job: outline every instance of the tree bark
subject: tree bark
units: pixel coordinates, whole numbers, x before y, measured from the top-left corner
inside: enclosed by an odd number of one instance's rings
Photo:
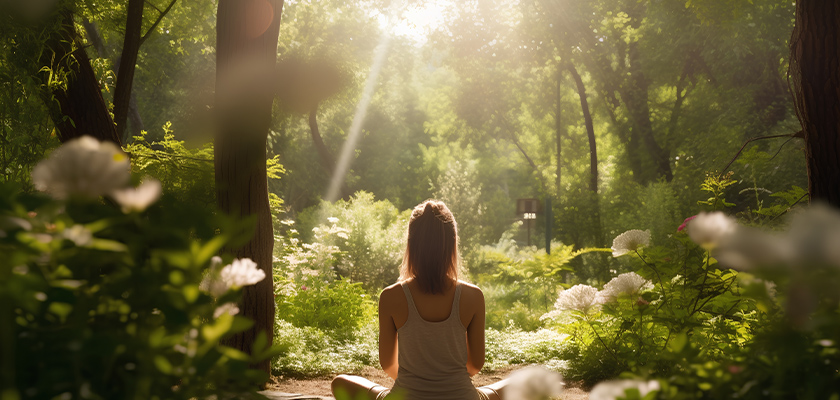
[[[106,104],[101,94],[99,85],[85,50],[79,46],[78,34],[75,28],[72,13],[64,10],[60,16],[62,20],[62,27],[51,34],[48,41],[49,52],[44,52],[40,64],[48,67],[51,72],[42,72],[46,90],[42,91],[41,96],[49,110],[50,116],[55,125],[58,137],[62,143],[88,134],[101,141],[110,141],[120,145],[120,140]],[[66,73],[64,85],[55,85],[49,74],[60,76]]]
[[[335,163],[333,158],[326,146],[320,134],[317,122],[317,104],[310,113],[308,119],[311,136],[313,140],[313,143],[321,159],[323,167],[329,176],[335,172]]]
[[[555,118],[556,152],[557,156],[556,163],[556,194],[559,200],[562,189],[562,182],[561,178],[562,166],[562,143],[563,129],[561,121],[562,106],[561,97],[562,68],[558,66],[556,88],[556,105]]]
[[[832,1],[828,2],[817,0],[797,0],[796,5],[795,27],[791,40],[791,75],[794,85],[796,111],[804,132],[806,158],[811,201],[825,202],[835,207],[840,207],[840,107],[840,21],[840,4]]]
[[[219,208],[225,213],[243,219],[257,217],[251,238],[244,246],[226,250],[240,258],[249,257],[266,273],[266,279],[253,286],[245,287],[241,307],[242,314],[256,322],[254,327],[227,340],[225,344],[249,353],[257,335],[262,332],[272,341],[275,313],[272,272],[273,230],[269,206],[266,170],[266,142],[270,124],[273,99],[273,78],[276,62],[280,20],[283,4],[283,0],[219,0],[217,12],[217,48],[216,105],[219,122],[215,145],[215,178]],[[270,359],[253,367],[270,373]]]
[[[566,67],[570,73],[575,82],[579,96],[590,148],[590,178],[589,187],[591,204],[593,208],[592,215],[594,231],[593,234],[593,246],[602,246],[603,236],[601,227],[600,210],[600,205],[598,193],[598,167],[597,148],[593,120],[589,109],[585,87],[581,77],[573,64],[569,63]]]
[[[142,118],[140,115],[136,99],[136,92],[133,88],[133,83],[130,96],[128,117],[131,123],[128,127],[132,128],[123,133],[120,137],[122,143],[127,143],[131,136],[138,136],[145,128]],[[85,19],[82,23],[88,39],[96,50],[97,54],[100,58],[108,58],[108,51],[103,40],[95,23]],[[118,59],[115,65],[115,72],[118,73],[120,63]]]
[[[573,64],[568,64],[567,69],[574,79],[580,100],[583,115],[589,141],[590,155],[590,177],[589,188],[592,193],[597,193],[598,189],[598,168],[597,147],[595,137],[593,120],[590,112],[586,95],[586,90],[581,77],[577,71]]]
[[[127,119],[131,100],[132,86],[141,39],[141,33],[143,16],[144,0],[128,0],[127,11],[126,29],[121,57],[117,74],[116,86],[114,96],[114,118],[116,125],[117,136],[122,137],[126,129]]]

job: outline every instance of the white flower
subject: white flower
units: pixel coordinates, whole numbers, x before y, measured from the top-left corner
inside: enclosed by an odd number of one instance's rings
[[[719,243],[712,254],[721,265],[738,270],[749,270],[759,266],[767,266],[783,263],[790,259],[793,251],[789,241],[775,234],[770,234],[755,228],[737,226],[734,231],[726,236],[726,240]]]
[[[578,311],[587,314],[598,309],[601,305],[595,300],[598,293],[597,289],[588,285],[578,284],[566,290],[561,291],[555,303],[555,309],[561,311]]]
[[[59,199],[75,196],[94,198],[109,193],[126,185],[130,178],[129,158],[112,142],[100,142],[88,135],[68,142],[57,149],[46,159],[42,161],[33,169],[32,178],[35,187],[39,190],[48,192],[53,196]]]
[[[211,265],[201,282],[199,288],[203,291],[209,294],[215,298],[218,298],[225,294],[229,289],[226,283],[220,279],[219,274],[222,261],[221,257],[215,256],[211,260]]]
[[[531,366],[513,372],[509,378],[509,382],[502,393],[505,400],[539,400],[557,397],[562,392],[563,386],[562,376],[558,373],[546,369],[538,366]]]
[[[214,314],[214,318],[218,318],[224,314],[237,315],[240,310],[235,303],[225,303],[215,309]]]
[[[620,275],[614,278],[604,285],[604,289],[598,293],[598,301],[602,303],[613,301],[620,297],[636,297],[641,291],[653,289],[653,285],[642,277],[633,272],[629,272]]]
[[[330,217],[326,219],[332,224],[338,223],[339,219],[335,217]]]
[[[786,238],[792,247],[790,261],[793,265],[801,265],[812,264],[840,266],[840,213],[827,205],[817,204],[795,214],[791,220],[791,226]]]
[[[113,191],[110,195],[116,202],[120,204],[121,208],[124,213],[137,212],[142,212],[158,199],[161,193],[161,182],[152,178],[148,178],[136,188],[129,188]]]
[[[729,217],[721,212],[715,212],[711,213],[701,213],[695,218],[689,222],[687,226],[688,234],[693,241],[708,251],[715,248],[734,232],[738,226],[734,218]]]
[[[649,230],[641,231],[643,230],[634,229],[625,232],[615,238],[611,247],[614,257],[618,257],[637,250],[640,248],[649,246],[650,244],[651,235]]]
[[[636,380],[614,380],[600,383],[595,386],[590,393],[589,400],[613,400],[626,397],[625,391],[629,389],[635,389],[639,391],[640,398],[645,396],[652,391],[658,391],[660,388],[659,382],[655,380],[648,381]]]
[[[77,224],[69,228],[67,228],[63,231],[62,236],[66,239],[70,240],[77,246],[82,247],[86,246],[92,242],[93,236],[92,232],[84,227],[83,225]]]
[[[266,276],[265,272],[258,268],[256,263],[249,258],[234,260],[232,264],[226,266],[221,270],[220,275],[221,279],[228,287],[236,289],[255,284],[263,280]]]

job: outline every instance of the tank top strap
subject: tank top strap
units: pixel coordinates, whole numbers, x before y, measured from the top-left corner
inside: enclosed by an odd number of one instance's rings
[[[408,306],[409,312],[409,319],[413,315],[419,316],[419,313],[413,300],[413,298],[409,288],[404,282],[399,283],[405,294],[409,307]]]
[[[460,319],[460,313],[459,309],[460,301],[460,297],[462,285],[459,280],[455,282],[456,287],[452,307],[451,313],[450,317],[454,315]]]

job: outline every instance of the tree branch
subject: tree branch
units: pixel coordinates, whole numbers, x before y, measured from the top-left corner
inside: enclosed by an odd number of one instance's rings
[[[175,4],[178,0],[172,0],[166,8],[162,11],[150,2],[146,1],[146,4],[149,4],[159,12],[159,16],[156,20],[143,36],[142,36],[140,40],[141,46],[155,30],[164,17],[165,17]]]
[[[789,138],[793,138],[797,137],[804,138],[804,134],[801,130],[798,132],[793,134],[761,136],[757,137],[748,139],[742,146],[736,154],[721,172],[719,176],[721,176],[725,173],[741,154],[745,148],[748,144],[754,141],[766,139],[780,138],[785,137]]]

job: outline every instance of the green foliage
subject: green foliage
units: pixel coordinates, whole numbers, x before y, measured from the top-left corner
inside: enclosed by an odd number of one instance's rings
[[[357,373],[367,366],[378,366],[377,325],[372,321],[357,329],[351,330],[347,328],[348,338],[341,340],[335,338],[331,332],[308,326],[298,327],[291,323],[278,318],[274,336],[275,344],[284,350],[282,354],[273,360],[272,367],[274,374],[299,377],[332,376],[343,373]]]
[[[493,370],[503,368],[510,365],[529,364],[543,364],[554,370],[565,370],[566,364],[564,360],[573,359],[576,355],[568,335],[558,333],[550,329],[540,329],[532,332],[524,331],[516,327],[509,327],[501,330],[490,328],[486,330],[486,358],[485,370]]]
[[[734,173],[730,171],[724,174],[712,173],[707,173],[706,178],[701,185],[701,189],[709,193],[711,197],[704,201],[698,201],[698,204],[709,206],[712,210],[719,210],[728,207],[734,206],[736,204],[727,202],[725,198],[725,192],[727,188],[737,183],[732,177]]]
[[[348,200],[340,200],[334,203],[322,202],[320,206],[311,208],[300,217],[303,227],[312,226],[313,242],[337,248],[343,254],[334,265],[334,273],[355,282],[361,282],[369,292],[376,292],[397,280],[405,244],[404,240],[409,211],[400,212],[387,200],[375,200],[373,194],[366,192],[358,192]],[[341,232],[335,230],[340,228]]]
[[[330,332],[335,337],[346,339],[347,335],[362,327],[376,315],[375,306],[363,289],[361,283],[353,283],[346,279],[339,279],[332,282],[325,282],[317,277],[296,281],[297,287],[292,287],[287,284],[280,287],[279,293],[276,297],[278,318],[282,318],[298,327],[310,327]]]
[[[218,304],[238,301],[240,291],[231,291],[216,300],[198,288],[211,257],[234,238],[213,235],[213,227],[224,222],[188,205],[166,200],[141,214],[126,214],[97,200],[60,202],[38,195],[21,195],[14,186],[4,184],[0,193],[0,277],[0,344],[4,356],[0,362],[0,392],[15,398],[38,398],[75,397],[120,398],[133,397],[185,399],[251,391],[269,377],[247,368],[249,364],[278,354],[261,335],[251,355],[220,345],[218,340],[251,327],[252,321],[226,313],[214,318]]]
[[[162,182],[163,192],[179,201],[197,206],[202,206],[209,210],[215,208],[216,200],[214,165],[214,151],[213,144],[209,142],[197,148],[188,148],[184,141],[176,139],[170,121],[162,126],[164,134],[162,140],[150,140],[147,132],[143,131],[140,136],[136,136],[131,144],[126,145],[123,150],[131,156],[133,173],[150,175]],[[279,155],[266,160],[267,176],[269,180],[279,180],[285,171],[279,160]],[[270,206],[275,225],[279,222],[279,217],[283,210],[283,201],[275,194],[269,193]]]

